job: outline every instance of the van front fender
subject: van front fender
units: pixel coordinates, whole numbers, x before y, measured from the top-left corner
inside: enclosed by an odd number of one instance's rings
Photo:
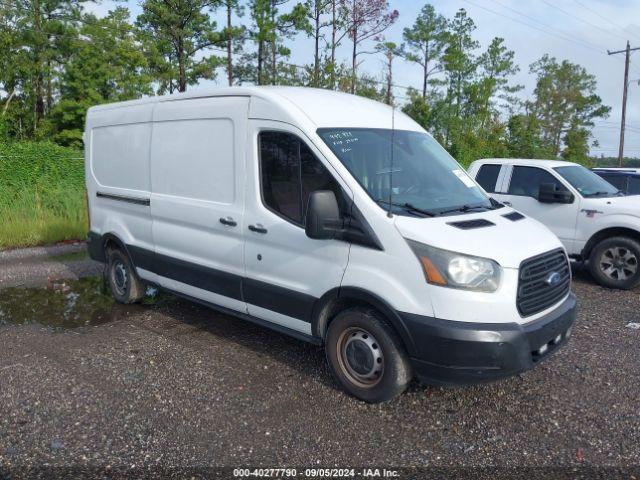
[[[329,323],[336,314],[345,309],[354,306],[368,306],[375,309],[385,318],[401,339],[409,355],[414,355],[417,350],[400,314],[383,299],[370,291],[357,287],[344,286],[335,288],[324,294],[321,298],[317,300],[313,310],[312,319],[312,334],[324,340]]]

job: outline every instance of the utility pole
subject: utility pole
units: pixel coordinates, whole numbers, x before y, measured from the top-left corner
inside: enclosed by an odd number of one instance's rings
[[[624,149],[624,141],[625,129],[626,111],[627,95],[629,82],[628,79],[630,56],[631,51],[640,50],[640,47],[632,48],[631,49],[629,41],[627,41],[626,49],[617,51],[606,51],[610,55],[625,53],[625,64],[624,79],[623,94],[622,109],[621,126],[619,152],[619,165],[623,167]]]

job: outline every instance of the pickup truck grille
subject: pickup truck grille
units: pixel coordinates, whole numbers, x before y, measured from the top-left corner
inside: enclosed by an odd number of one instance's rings
[[[568,259],[562,248],[527,259],[520,264],[517,300],[517,307],[520,314],[524,317],[530,316],[549,308],[567,295],[570,289],[571,279],[571,273]]]

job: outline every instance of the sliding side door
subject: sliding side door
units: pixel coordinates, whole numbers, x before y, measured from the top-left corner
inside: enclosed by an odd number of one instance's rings
[[[166,288],[241,312],[247,312],[242,297],[241,284],[244,273],[243,255],[244,229],[243,206],[245,145],[248,104],[248,97],[219,97],[159,102],[154,109],[151,156],[151,202],[152,224],[155,253],[152,265],[159,284]]]

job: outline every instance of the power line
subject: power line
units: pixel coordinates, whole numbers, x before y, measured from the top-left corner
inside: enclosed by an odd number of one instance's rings
[[[618,129],[619,131],[620,126],[619,122],[617,125],[595,125],[594,128],[605,129]],[[640,128],[634,127],[630,127],[626,124],[626,130],[637,133],[640,133]]]
[[[545,4],[561,12],[570,17],[580,21],[592,27],[611,35],[615,36],[624,40],[627,39],[619,35],[608,31],[604,29],[600,26],[570,13],[554,4],[551,3],[546,0],[540,0]]]
[[[519,19],[502,13],[492,9],[474,3],[470,0],[462,0],[473,6],[484,10],[494,14],[521,24],[533,29],[537,30],[548,35],[552,35],[565,41],[573,43],[589,50],[598,52],[606,55],[606,52],[596,45],[582,40],[571,38],[571,37],[541,28]]]
[[[603,124],[599,122],[596,122],[595,126],[602,127],[608,127],[617,128],[620,126],[620,122],[607,122]],[[628,123],[626,124],[627,128],[631,128],[636,130],[640,130],[640,127],[635,124],[631,125],[631,127]]]
[[[617,149],[613,148],[611,149],[590,147],[590,150],[593,151],[603,153],[617,153]],[[640,150],[640,146],[635,146],[637,147],[628,147],[628,150],[635,152],[639,152]],[[617,155],[611,155],[616,159]],[[627,152],[628,156],[629,152]]]
[[[613,121],[601,120],[597,119],[599,120],[595,120],[592,122],[596,124],[607,125],[616,126],[616,127],[620,125],[620,121]],[[630,128],[640,129],[640,124],[632,123],[628,123],[627,121],[626,125]]]
[[[523,13],[515,9],[503,4],[500,0],[493,0],[493,2],[498,4],[504,8],[518,15],[531,20],[551,30],[557,30],[556,28],[545,23],[529,15]]]
[[[622,31],[626,29],[619,24],[610,20],[610,19],[605,16],[600,12],[594,10],[578,0],[573,1],[586,10],[587,10],[598,16],[598,18],[602,19],[606,21],[617,28],[618,28]],[[639,40],[640,40],[640,36],[637,35],[633,33],[630,34],[634,36]]]
[[[602,31],[606,33],[617,37],[626,41],[628,41],[627,38],[617,34],[612,33],[604,29],[598,25],[574,15],[559,7],[551,3],[547,0],[540,0],[544,3],[549,6],[558,10],[571,18],[574,18],[592,27]],[[635,69],[635,65],[631,67]],[[607,55],[609,52],[607,49]],[[619,57],[613,57],[617,59]],[[637,71],[640,73],[640,70]]]
[[[534,17],[525,14],[515,9],[503,4],[500,0],[492,0],[499,4],[504,8],[509,10],[521,16],[529,19],[553,31],[560,32],[563,36],[568,36],[567,34],[553,26],[543,22]],[[578,40],[580,41],[593,46],[595,48],[601,48],[596,45],[590,42],[583,40]],[[609,33],[609,32],[601,28],[605,33]]]

